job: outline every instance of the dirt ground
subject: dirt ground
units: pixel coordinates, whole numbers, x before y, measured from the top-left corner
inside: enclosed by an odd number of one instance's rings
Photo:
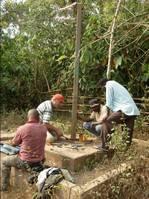
[[[134,143],[128,151],[124,153],[117,152],[113,155],[114,156],[109,158],[108,159],[107,154],[100,163],[96,162],[92,162],[92,165],[87,165],[87,166],[84,170],[77,172],[71,172],[71,173],[75,180],[75,184],[79,185],[79,186],[83,185],[92,180],[104,174],[113,169],[117,168],[117,166],[124,162],[128,163],[133,160],[139,160],[141,156],[149,157],[149,150],[147,149],[141,149]],[[23,177],[21,171],[17,173],[17,178],[16,180],[12,170],[11,185],[11,187],[8,192],[4,193],[1,193],[1,199],[10,199],[8,198],[17,199],[32,199],[32,198],[35,193],[35,186],[31,186],[27,183],[26,178],[27,178],[26,174],[23,174]],[[0,156],[4,158],[4,155]],[[149,170],[147,175],[149,176]]]
[[[128,151],[123,152],[121,151],[116,151],[115,153],[111,155],[111,157],[106,154],[100,163],[96,162],[90,162],[83,171],[77,172],[78,173],[74,172],[72,174],[75,179],[77,185],[82,185],[92,180],[98,176],[105,174],[108,171],[115,168],[120,164],[123,162],[128,162],[134,159],[137,160],[141,156],[145,156],[149,159],[149,148],[144,150],[144,148],[139,148],[134,142]],[[12,198],[13,199],[31,199],[35,192],[35,187],[33,187],[29,185],[23,180],[25,180],[20,173],[19,181],[18,179],[19,187],[18,189],[16,185],[15,186],[12,179],[12,185],[8,193],[1,193],[1,198],[4,199]],[[24,123],[25,119],[25,117],[19,118],[21,117],[17,116],[18,120],[16,118],[15,120],[16,116],[15,114],[14,117],[8,115],[5,119],[3,118],[1,125],[1,133],[14,133],[16,130],[17,126]],[[145,124],[140,123],[135,128],[134,133],[134,137],[137,138],[145,140],[149,140],[149,128],[148,124],[143,125]],[[60,125],[58,121],[57,123],[58,127]],[[0,158],[2,159],[3,154]]]
[[[89,165],[83,172],[81,171],[77,173],[74,174],[76,180],[76,184],[82,185],[83,184],[92,180],[98,176],[102,175],[111,170],[117,168],[118,165],[125,162],[125,163],[129,163],[130,161],[139,159],[142,155],[148,158],[149,158],[149,142],[148,144],[148,148],[144,149],[145,148],[141,148],[135,143],[133,143],[130,148],[130,149],[125,152],[122,152],[116,151],[112,154],[113,155],[108,157],[108,154],[106,154],[100,163],[96,162],[93,162],[93,165]]]

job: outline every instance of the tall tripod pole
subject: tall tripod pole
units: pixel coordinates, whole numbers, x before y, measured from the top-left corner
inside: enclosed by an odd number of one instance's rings
[[[76,137],[77,118],[77,114],[78,98],[78,89],[79,73],[79,69],[80,55],[80,51],[81,35],[81,22],[82,8],[82,4],[77,3],[77,16],[76,29],[76,33],[75,50],[75,55],[74,72],[74,76],[73,87],[73,91],[72,108],[72,117],[71,134],[71,139],[75,139]]]

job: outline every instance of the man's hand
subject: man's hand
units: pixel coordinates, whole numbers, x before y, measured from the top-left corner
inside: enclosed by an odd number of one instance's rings
[[[63,133],[61,129],[57,128],[56,127],[55,132],[59,139],[61,136],[63,136]]]
[[[9,140],[8,144],[12,146],[18,146],[12,141],[14,140]]]
[[[84,121],[84,118],[80,116],[80,112],[78,113],[77,111],[77,119],[82,120],[80,121]],[[82,112],[81,111],[81,113],[82,113]]]
[[[42,162],[42,165],[46,160],[45,156],[41,162]]]
[[[82,121],[85,122],[90,122],[94,120],[90,118],[81,117],[79,114],[80,113],[77,113],[77,118]],[[81,111],[81,113],[82,113],[82,112]]]

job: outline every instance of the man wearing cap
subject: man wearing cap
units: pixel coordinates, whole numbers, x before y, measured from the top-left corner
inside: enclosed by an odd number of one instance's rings
[[[85,118],[81,117],[78,115],[78,119],[82,120],[83,122],[84,120],[83,126],[84,128],[96,136],[100,136],[101,134],[101,138],[102,140],[101,129],[102,123],[104,122],[107,117],[108,113],[108,111],[106,107],[107,106],[103,106],[98,99],[93,99],[89,101],[89,103],[91,110],[92,111],[90,116],[89,118]],[[98,147],[99,149],[99,146]]]
[[[59,108],[63,105],[64,101],[64,99],[63,95],[59,94],[55,94],[51,99],[52,100],[47,100],[43,102],[37,107],[37,111],[39,112],[40,117],[40,121],[46,126],[48,130],[47,135],[47,141],[52,142],[53,142],[58,139],[62,136],[63,136],[63,132],[61,131],[62,130],[49,123],[53,114],[53,109],[55,108]]]

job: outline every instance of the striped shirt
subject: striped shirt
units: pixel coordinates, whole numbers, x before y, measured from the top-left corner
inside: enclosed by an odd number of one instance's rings
[[[40,116],[40,120],[44,123],[48,123],[51,119],[52,115],[53,115],[52,104],[50,100],[48,100],[43,102],[37,107],[37,111],[38,111]]]

